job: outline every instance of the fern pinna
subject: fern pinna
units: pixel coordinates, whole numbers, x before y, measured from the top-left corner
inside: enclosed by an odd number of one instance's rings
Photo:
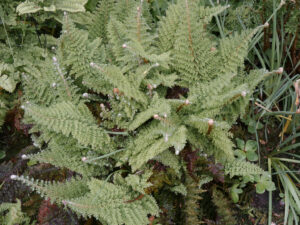
[[[153,24],[147,1],[124,1],[102,0],[95,11],[78,14],[81,19],[76,20],[76,15],[65,13],[62,18],[62,34],[57,40],[57,45],[47,52],[46,56],[36,63],[27,66],[23,77],[24,89],[23,108],[25,112],[25,122],[34,125],[31,131],[35,144],[43,149],[35,155],[24,155],[23,158],[52,164],[58,167],[70,169],[78,174],[76,178],[60,183],[32,180],[26,177],[13,175],[12,178],[24,182],[47,198],[71,209],[84,217],[93,216],[104,224],[115,225],[140,225],[149,223],[148,215],[158,217],[160,209],[149,188],[154,161],[173,169],[179,181],[187,169],[182,157],[185,149],[192,149],[207,157],[213,156],[216,161],[225,165],[226,173],[235,176],[251,175],[258,176],[264,172],[254,165],[246,162],[237,162],[233,153],[233,144],[229,130],[231,126],[244,111],[256,85],[268,75],[282,72],[281,70],[270,72],[262,70],[244,72],[244,59],[247,55],[249,43],[254,35],[262,31],[267,24],[226,37],[220,38],[209,31],[206,26],[214,16],[226,10],[229,6],[205,7],[197,0],[181,0],[169,6],[165,16],[161,18],[158,24]],[[173,87],[180,87],[183,93],[175,96],[168,94]]]

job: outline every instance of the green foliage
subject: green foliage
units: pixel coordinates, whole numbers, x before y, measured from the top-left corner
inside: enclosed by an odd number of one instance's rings
[[[50,164],[79,173],[83,178],[73,178],[62,183],[41,181],[22,177],[11,177],[27,184],[43,196],[59,204],[63,204],[84,217],[94,217],[104,224],[116,225],[120,224],[148,224],[153,215],[158,217],[160,211],[148,182],[153,171],[161,169],[172,173],[175,184],[170,185],[167,190],[185,196],[185,224],[198,224],[200,220],[198,206],[199,194],[204,191],[198,187],[211,180],[204,177],[198,181],[192,174],[193,165],[200,153],[225,165],[225,173],[233,177],[260,183],[259,193],[266,187],[262,169],[256,165],[235,158],[230,128],[239,116],[243,115],[257,84],[275,71],[269,73],[264,70],[246,70],[244,64],[252,37],[260,34],[264,26],[248,29],[220,38],[208,28],[212,18],[226,10],[229,6],[205,7],[197,1],[179,0],[167,8],[166,16],[154,19],[149,12],[149,3],[145,1],[121,1],[103,0],[97,5],[89,5],[90,13],[84,10],[85,0],[69,1],[27,1],[19,5],[17,10],[20,15],[30,13],[36,15],[40,22],[54,18],[62,23],[62,31],[59,39],[44,37],[51,44],[34,48],[28,44],[24,59],[15,56],[17,61],[12,63],[18,71],[22,71],[22,77],[6,76],[0,84],[8,92],[14,90],[17,83],[21,80],[22,98],[22,108],[24,112],[24,123],[34,125],[30,132],[35,145],[42,149],[39,153],[32,155],[22,155],[23,158]],[[183,90],[176,96],[170,94],[176,88]],[[242,149],[253,152],[246,142]],[[82,12],[74,15],[66,12]],[[188,155],[195,150],[195,156]]]
[[[30,218],[25,214],[21,211],[21,201],[17,199],[17,203],[2,203],[0,206],[0,212],[1,214],[5,213],[5,215],[0,215],[0,220],[1,224],[10,225],[20,224],[21,225],[33,225],[36,223],[30,223]]]
[[[85,104],[81,103],[75,105],[70,102],[61,102],[54,105],[50,107],[44,107],[44,108],[29,104],[25,106],[26,112],[34,121],[39,126],[52,132],[60,133],[66,136],[66,137],[71,136],[78,140],[78,143],[84,146],[90,146],[95,149],[99,150],[99,152],[106,153],[110,151],[108,148],[110,140],[108,134],[106,134],[104,130],[96,126],[96,122]]]
[[[52,1],[40,1],[34,0],[32,1],[26,1],[18,5],[17,9],[16,9],[19,14],[22,15],[22,14],[35,13],[40,11],[43,10],[46,12],[54,12],[57,10],[73,12],[81,12],[85,11],[84,5],[87,3],[87,0],[74,0],[62,1],[58,0]]]
[[[187,225],[200,224],[199,213],[199,206],[198,201],[202,199],[201,198],[200,194],[204,192],[204,191],[201,187],[193,178],[188,175],[186,178],[185,185],[187,188],[187,194],[185,200],[185,211],[184,209],[185,215],[185,224]]]
[[[252,164],[252,163],[239,160],[233,160],[235,161],[228,162],[225,166],[225,173],[230,175],[231,177],[236,176],[250,176],[259,175],[263,173],[264,171],[260,168],[254,164]]]
[[[140,179],[136,176],[132,175],[125,179],[118,177],[115,185],[107,182],[96,179],[87,180],[83,179],[75,179],[75,178],[64,183],[53,183],[35,180],[22,177],[13,177],[13,179],[19,180],[30,186],[34,190],[46,198],[49,198],[57,203],[66,205],[82,216],[87,217],[93,216],[105,223],[113,225],[130,224],[130,225],[141,224],[148,224],[148,214],[157,215],[159,210],[153,197],[140,194],[143,189],[149,185],[142,179]],[[141,200],[138,196],[142,196]]]
[[[11,175],[11,179],[18,180],[28,185],[29,186],[43,197],[47,199],[50,198],[52,202],[57,202],[55,203],[61,204],[64,199],[68,199],[77,198],[83,195],[88,191],[87,180],[83,179],[75,178],[73,178],[67,182],[63,183],[56,182],[52,182],[40,180],[34,180],[33,178],[23,177],[24,176],[19,177],[15,175]]]
[[[237,138],[236,141],[237,141],[237,145],[238,149],[237,150],[236,149],[234,153],[238,158],[238,159],[242,160],[246,159],[250,161],[256,161],[258,160],[258,156],[256,152],[257,150],[257,142],[252,140],[248,140],[246,143],[242,140]]]
[[[214,186],[212,198],[213,202],[217,208],[218,216],[222,217],[221,218],[221,224],[228,225],[233,225],[237,224],[236,220],[233,214],[232,208],[229,201],[228,200],[221,191],[220,191],[215,187]]]

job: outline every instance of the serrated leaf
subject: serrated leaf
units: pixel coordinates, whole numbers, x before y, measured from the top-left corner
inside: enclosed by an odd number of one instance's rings
[[[56,10],[56,9],[55,5],[52,5],[48,7],[44,7],[44,11],[55,12]]]
[[[31,13],[35,13],[41,10],[42,8],[34,3],[35,2],[26,2],[19,4],[16,9],[16,10],[20,16],[21,15]]]
[[[17,83],[11,78],[6,75],[2,75],[0,78],[0,87],[1,87],[7,91],[11,93],[15,90],[16,86]]]

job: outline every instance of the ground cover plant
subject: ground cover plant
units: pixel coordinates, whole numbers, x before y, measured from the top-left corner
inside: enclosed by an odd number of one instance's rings
[[[2,163],[0,168],[1,188],[0,202],[1,224],[106,224],[110,225],[179,224],[298,224],[300,213],[298,135],[299,92],[298,77],[299,62],[297,42],[299,32],[298,1],[270,1],[258,2],[181,0],[173,1],[115,1],[111,0],[27,1],[6,1],[0,4],[1,34],[0,94],[2,131],[1,150]]]

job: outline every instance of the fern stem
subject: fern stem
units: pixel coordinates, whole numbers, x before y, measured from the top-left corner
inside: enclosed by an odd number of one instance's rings
[[[105,131],[107,134],[120,135],[128,136],[128,132],[117,132],[109,131]]]
[[[62,71],[60,68],[58,61],[57,63],[57,58],[55,57],[53,57],[54,65],[55,65],[57,70],[63,81],[67,92],[68,97],[69,95],[70,100],[72,100],[71,91],[70,93],[69,87]]]
[[[4,17],[2,13],[3,13],[3,10],[1,6],[0,7],[0,17],[2,22],[6,37],[7,37],[8,44],[10,49],[11,54],[14,60],[14,56],[12,48],[8,34],[5,24],[5,22]]]
[[[141,4],[138,8],[137,6],[137,37],[139,42],[141,42],[141,9],[142,5]]]
[[[84,157],[82,159],[83,161],[88,163],[89,162],[90,162],[102,159],[107,158],[115,154],[123,151],[127,149],[119,149],[119,150],[103,155],[92,159],[88,159]]]
[[[191,32],[191,27],[190,16],[189,9],[188,0],[185,0],[186,11],[187,15],[188,29],[189,35],[190,49],[192,53],[193,58],[195,59],[194,49],[193,48],[193,44]]]
[[[269,201],[268,216],[268,225],[271,225],[272,221],[272,191],[269,191]],[[271,160],[272,159],[268,158],[268,171],[270,175],[271,177],[272,175]]]

